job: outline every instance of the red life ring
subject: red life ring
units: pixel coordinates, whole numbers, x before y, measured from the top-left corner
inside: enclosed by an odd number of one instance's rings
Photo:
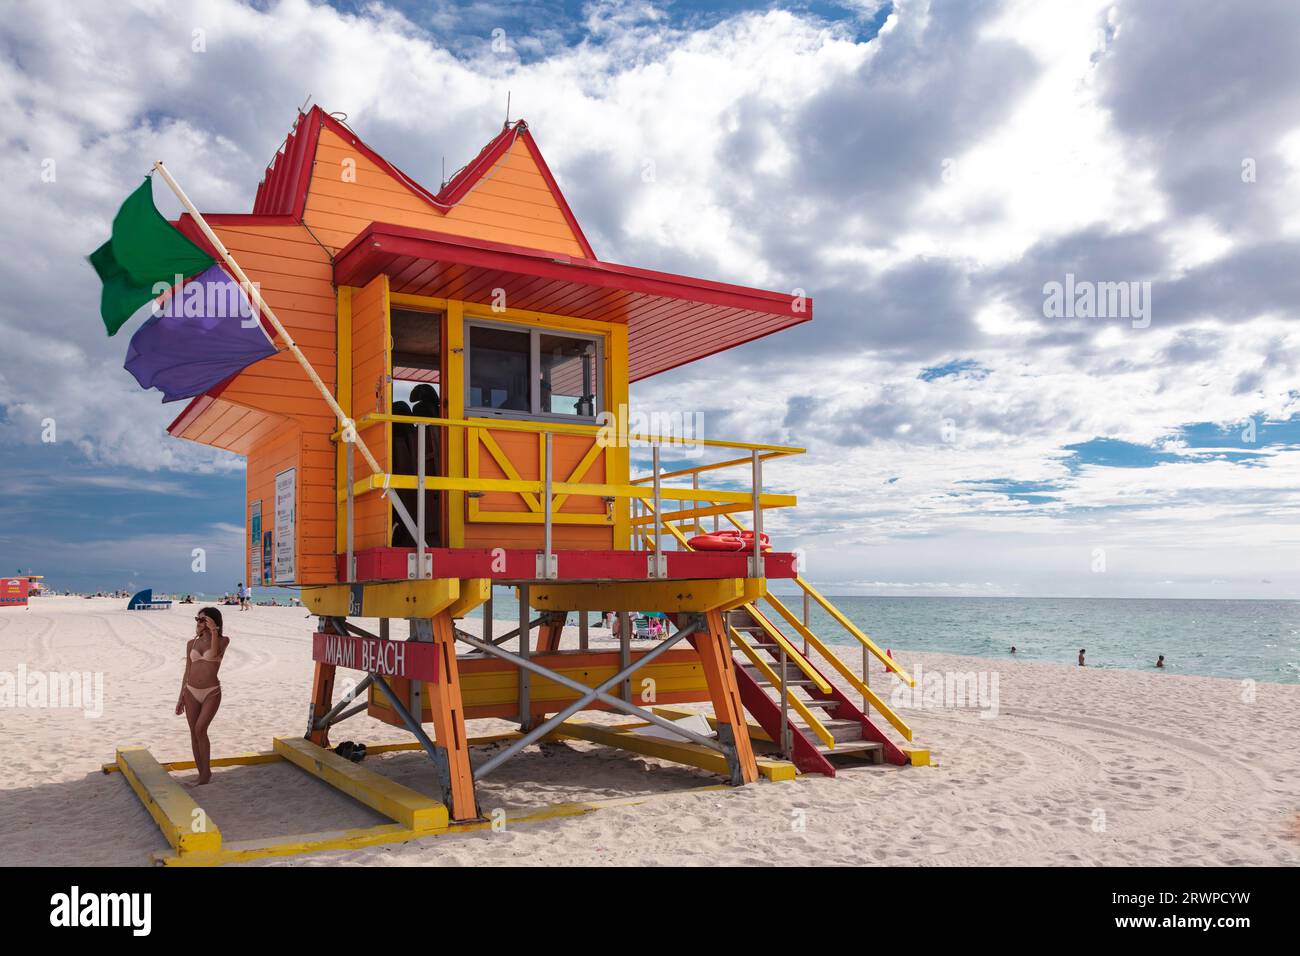
[[[723,530],[710,533],[697,535],[689,539],[688,543],[693,550],[702,551],[747,552],[753,549],[753,531]],[[760,548],[762,552],[772,551],[767,533],[760,533]]]

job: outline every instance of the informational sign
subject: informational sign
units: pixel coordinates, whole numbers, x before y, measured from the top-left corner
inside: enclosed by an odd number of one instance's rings
[[[262,581],[262,533],[261,498],[250,503],[249,532],[249,549],[248,578],[250,585],[255,581]]]
[[[313,661],[387,677],[397,677],[426,682],[435,682],[438,677],[438,663],[437,648],[431,643],[390,640],[352,635],[327,634],[318,632],[313,635]]]
[[[264,531],[262,538],[262,552],[260,582],[264,585],[272,585],[273,545],[273,531]]]
[[[26,578],[0,580],[0,606],[17,606],[24,607],[28,605],[29,582]]]
[[[295,544],[296,506],[296,469],[292,468],[276,474],[275,481],[274,568],[274,583],[293,582],[296,578]]]

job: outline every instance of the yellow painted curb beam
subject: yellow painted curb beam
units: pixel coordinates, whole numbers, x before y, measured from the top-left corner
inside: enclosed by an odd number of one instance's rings
[[[555,738],[574,738],[694,767],[726,776],[730,774],[725,755],[686,740],[675,741],[632,733],[634,729],[650,725],[640,722],[634,724],[606,725],[569,721],[561,725],[551,736]],[[771,780],[787,780],[796,777],[794,765],[785,761],[760,757],[756,759],[760,774]]]
[[[177,853],[182,855],[211,853],[220,850],[222,843],[220,830],[182,785],[175,781],[144,747],[127,747],[117,749],[117,766],[159,827],[164,837]]]
[[[262,858],[291,856],[314,852],[355,849],[432,837],[494,829],[494,821],[480,820],[453,824],[448,828],[436,830],[411,830],[394,823],[372,827],[304,834],[285,838],[229,842],[219,852],[181,855],[156,853],[150,857],[154,863],[168,866],[217,865],[249,861]],[[725,784],[716,784],[686,790],[594,801],[571,802],[506,814],[504,821],[506,829],[510,826],[585,815],[606,808],[639,805],[660,796],[726,792],[734,789]]]
[[[628,581],[601,583],[547,584],[530,586],[529,602],[533,608],[546,611],[575,611],[589,609],[620,611],[656,610],[666,613],[700,612],[728,610],[759,599],[766,594],[766,579],[735,578],[731,579]]]
[[[216,758],[211,758],[210,767],[218,767],[268,764],[282,762],[285,758],[273,751],[266,751],[247,754]],[[366,745],[367,754],[371,756],[389,752],[418,750],[422,748],[417,740],[395,743]],[[523,735],[518,731],[505,731],[469,738],[467,742],[468,746],[485,746],[515,739]],[[169,772],[196,769],[196,764],[192,759],[160,763],[162,767]],[[108,774],[121,771],[116,763],[101,765],[102,772]]]
[[[274,763],[284,759],[273,752],[260,752],[217,758],[211,758],[209,762],[211,768]],[[197,766],[194,760],[181,760],[168,762],[160,762],[160,766],[169,773],[177,771],[194,770]],[[121,768],[116,762],[101,765],[101,771],[106,774],[120,772]]]
[[[303,738],[274,738],[273,745],[275,752],[302,769],[408,829],[420,832],[447,828],[449,818],[446,806],[440,802],[350,761]]]
[[[931,755],[928,749],[905,747],[899,749],[901,749],[908,757],[911,766],[931,766]]]

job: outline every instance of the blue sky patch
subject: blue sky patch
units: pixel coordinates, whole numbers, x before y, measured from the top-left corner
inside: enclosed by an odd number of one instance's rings
[[[957,376],[969,373],[973,378],[985,378],[990,371],[972,359],[955,359],[939,365],[923,368],[917,377],[921,380],[928,382],[946,377]]]
[[[1047,504],[1060,500],[1057,496],[1048,493],[1062,490],[1058,482],[1043,482],[1025,481],[1008,478],[969,480],[957,483],[972,486],[973,491],[1005,495],[1009,499],[1031,504]]]
[[[877,35],[894,8],[890,2],[868,16],[851,4],[812,0],[779,3],[774,0],[678,0],[651,4],[659,18],[647,17],[638,7],[606,4],[604,10],[587,0],[486,0],[470,3],[430,3],[426,0],[387,0],[385,5],[400,12],[417,27],[445,44],[452,53],[475,53],[495,39],[504,40],[522,62],[538,61],[562,48],[586,42],[599,43],[602,37],[588,33],[587,19],[594,6],[609,19],[624,25],[659,25],[682,31],[706,30],[727,19],[745,13],[762,13],[780,8],[837,25],[856,42],[866,42]],[[373,0],[330,0],[330,5],[343,13],[363,17]]]

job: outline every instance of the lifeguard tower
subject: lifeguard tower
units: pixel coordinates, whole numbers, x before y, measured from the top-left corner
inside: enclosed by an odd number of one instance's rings
[[[803,449],[680,433],[645,434],[629,426],[629,384],[812,319],[810,299],[601,261],[595,256],[524,121],[510,123],[438,192],[425,189],[370,148],[340,119],[314,107],[299,116],[258,188],[252,212],[203,216],[262,292],[356,429],[343,428],[286,353],[263,359],[190,403],[169,428],[170,434],[247,456],[248,581],[301,587],[303,603],[320,617],[313,643],[314,684],[302,692],[311,713],[300,736],[276,739],[275,752],[414,829],[454,826],[482,819],[474,783],[542,738],[581,739],[706,768],[734,786],[804,772],[834,774],[837,753],[899,764],[926,762],[926,752],[906,747],[912,732],[865,680],[808,626],[809,607],[816,603],[860,647],[910,682],[908,675],[798,574],[793,553],[764,548],[764,512],[797,503],[765,479],[768,466]],[[329,750],[341,721],[360,713],[409,730],[432,761],[430,796],[397,785]],[[672,622],[666,640],[635,648],[626,626],[618,648],[589,646],[591,615],[659,610]],[[472,759],[474,721],[491,716],[518,724],[487,759]],[[735,552],[692,549],[690,539],[720,526],[748,531]],[[492,597],[508,587],[519,597],[518,626],[498,634],[492,623]],[[711,734],[682,728],[683,704],[708,704]],[[636,718],[631,724],[588,723],[574,717],[583,710],[615,710]],[[770,593],[771,580],[803,591],[801,614]],[[352,694],[334,696],[340,667],[366,674]],[[576,613],[578,647],[559,646],[565,623]],[[360,465],[355,436],[374,452],[377,474]],[[211,247],[191,216],[177,224],[194,242]],[[458,622],[486,604],[478,634]],[[852,699],[826,676],[832,670],[855,693]],[[671,732],[666,736],[634,733],[647,724]],[[375,633],[357,625],[357,618],[379,618]]]

